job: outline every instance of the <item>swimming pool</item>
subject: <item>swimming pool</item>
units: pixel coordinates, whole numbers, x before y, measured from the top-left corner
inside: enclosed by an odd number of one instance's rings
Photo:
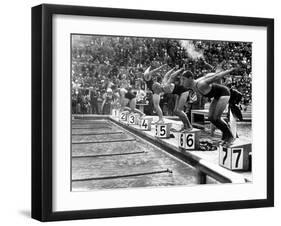
[[[186,163],[169,154],[152,144],[129,132],[109,121],[103,120],[73,120],[72,125],[72,156],[71,160],[72,170],[72,191],[84,191],[96,189],[130,188],[135,187],[169,186],[178,185],[191,185],[198,184],[198,171],[194,168]]]

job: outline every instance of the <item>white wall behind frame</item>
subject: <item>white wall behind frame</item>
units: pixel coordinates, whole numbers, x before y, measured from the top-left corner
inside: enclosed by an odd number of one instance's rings
[[[0,193],[1,201],[0,208],[2,225],[40,225],[42,224],[29,218],[30,208],[30,139],[30,51],[30,7],[47,1],[30,0],[26,1],[15,0],[13,1],[3,1],[1,7],[1,34],[0,38],[1,48],[1,93],[2,101],[0,114],[1,134],[1,154],[0,166],[1,184]],[[211,1],[205,0],[199,1],[176,0],[172,1],[158,1],[144,0],[140,1],[118,0],[48,0],[47,3],[62,4],[84,5],[108,7],[133,8],[202,13],[238,15],[238,16],[275,17],[275,54],[276,58],[275,79],[276,89],[275,96],[275,115],[281,115],[281,108],[280,103],[281,91],[279,87],[281,70],[280,64],[281,58],[280,52],[281,48],[279,40],[281,40],[281,19],[279,2],[274,0],[260,1],[251,1],[239,0],[231,1],[215,0]],[[153,216],[107,219],[61,222],[51,223],[57,225],[106,225],[110,226],[121,225],[127,226],[136,225],[171,225],[180,224],[201,225],[226,225],[230,226],[245,225],[266,225],[270,222],[279,222],[281,209],[280,186],[280,176],[281,168],[278,160],[281,159],[280,151],[281,147],[281,133],[280,129],[281,125],[280,117],[276,117],[275,121],[276,135],[275,152],[276,192],[276,208],[270,208],[207,212]],[[18,110],[7,111],[2,109],[7,107],[15,110],[15,105]]]

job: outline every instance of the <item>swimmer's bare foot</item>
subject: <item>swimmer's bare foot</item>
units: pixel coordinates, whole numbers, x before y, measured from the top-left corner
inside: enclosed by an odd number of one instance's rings
[[[157,124],[163,124],[164,122],[164,120],[163,119],[159,119],[159,120],[154,123]]]
[[[235,137],[230,137],[226,139],[225,139],[222,145],[222,146],[226,147],[230,147],[234,142],[235,141]]]
[[[142,119],[147,116],[145,114],[135,113],[140,116],[138,117],[141,119]]]
[[[193,127],[187,127],[189,128],[183,127],[179,130],[174,129],[176,128],[171,128],[170,131],[175,132],[182,132],[180,133],[184,132],[188,132],[192,131]]]
[[[179,131],[182,132],[188,132],[192,131],[193,127],[184,127]]]

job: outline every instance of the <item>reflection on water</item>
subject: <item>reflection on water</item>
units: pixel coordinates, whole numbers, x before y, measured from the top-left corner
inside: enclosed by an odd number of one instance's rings
[[[194,168],[183,162],[176,159],[160,149],[114,125],[110,125],[110,130],[103,130],[103,132],[118,131],[122,131],[122,133],[114,134],[89,135],[89,133],[97,133],[102,132],[99,127],[104,125],[93,126],[81,125],[76,124],[75,127],[85,127],[81,129],[72,136],[72,142],[97,141],[104,141],[100,143],[73,144],[72,147],[72,174],[72,191],[84,191],[96,189],[106,189],[121,188],[142,187],[184,185],[193,185],[198,183],[197,172]],[[160,171],[167,171],[168,168],[171,172],[156,173]],[[86,180],[90,178],[96,178],[94,179]],[[82,182],[81,179],[87,179]],[[129,176],[131,175],[139,175],[137,176]],[[79,135],[80,133],[86,135]],[[119,155],[123,153],[125,155]]]
[[[239,137],[244,138],[251,140],[252,138],[252,127],[251,123],[238,123],[237,128],[237,132]]]

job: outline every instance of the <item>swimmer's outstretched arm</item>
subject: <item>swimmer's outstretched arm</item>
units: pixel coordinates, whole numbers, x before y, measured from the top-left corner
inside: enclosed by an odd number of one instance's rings
[[[222,78],[233,71],[237,69],[235,68],[233,68],[231,69],[219,72],[204,78],[203,81],[209,84],[210,84]]]
[[[214,70],[215,67],[206,62],[206,61],[207,60],[203,59],[204,66],[208,69],[210,70]]]
[[[167,81],[166,83],[168,84],[172,82],[175,77],[185,69],[182,68],[180,69],[179,69],[172,74],[171,75]]]
[[[162,84],[166,84],[169,78],[174,71],[175,69],[175,67],[173,68],[166,73],[163,78]]]
[[[164,64],[155,69],[150,71],[151,74],[152,72],[152,74],[158,71],[166,66],[168,64]]]
[[[154,69],[150,71],[151,66],[150,66],[145,70],[144,75],[145,80],[148,80],[150,76],[154,75],[153,74],[161,69],[167,65],[168,64],[164,64],[160,66],[159,67]]]

